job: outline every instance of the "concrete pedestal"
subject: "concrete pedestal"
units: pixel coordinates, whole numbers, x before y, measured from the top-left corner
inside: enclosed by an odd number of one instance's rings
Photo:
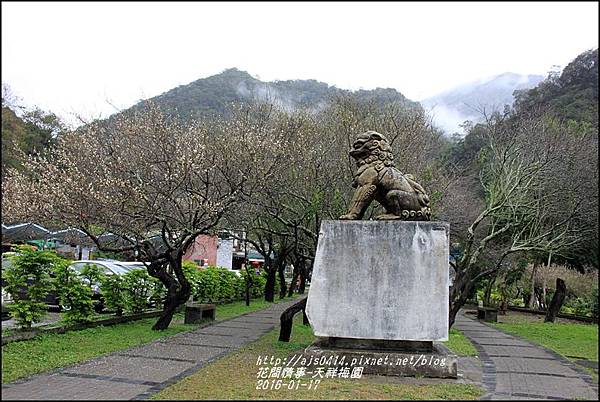
[[[448,339],[448,305],[449,249],[448,240],[449,224],[440,222],[364,221],[322,221],[306,309],[307,316],[316,336],[350,338],[426,341],[444,341]]]
[[[364,368],[366,373],[393,375],[419,375],[437,377],[456,377],[456,356],[451,355],[442,347],[433,345],[434,341],[448,341],[449,257],[449,225],[443,222],[399,221],[322,221],[306,310],[314,334],[322,339],[308,349],[306,353],[342,353],[352,359],[358,356],[371,356],[376,361],[385,356],[399,364],[377,364]]]

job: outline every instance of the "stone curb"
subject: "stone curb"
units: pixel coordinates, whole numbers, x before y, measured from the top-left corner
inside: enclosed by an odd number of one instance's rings
[[[123,316],[116,316],[109,318],[91,322],[72,325],[66,325],[54,328],[42,329],[34,329],[30,331],[17,333],[13,335],[6,336],[2,336],[2,346],[12,342],[22,341],[32,339],[38,336],[46,334],[62,334],[67,332],[93,328],[100,326],[107,326],[125,323],[147,318],[151,318],[159,316],[163,310],[158,310]]]
[[[482,378],[482,383],[487,393],[480,398],[482,400],[489,400],[495,394],[496,386],[496,368],[494,363],[482,346],[476,341],[470,337],[465,332],[461,331],[470,341],[478,352],[478,356],[482,364],[483,373]],[[461,313],[464,317],[478,323],[479,321],[466,315],[467,314]]]

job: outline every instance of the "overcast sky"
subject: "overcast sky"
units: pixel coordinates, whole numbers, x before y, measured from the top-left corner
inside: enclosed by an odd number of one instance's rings
[[[126,108],[143,98],[155,96],[177,86],[218,73],[227,68],[236,67],[262,80],[315,79],[346,89],[393,87],[412,100],[420,100],[460,84],[504,72],[546,75],[553,65],[564,66],[583,51],[598,47],[598,2],[416,3],[193,3],[155,2],[65,3],[2,2],[2,79],[26,105],[36,105],[65,117],[74,112],[89,117],[114,113],[107,100],[120,108]]]

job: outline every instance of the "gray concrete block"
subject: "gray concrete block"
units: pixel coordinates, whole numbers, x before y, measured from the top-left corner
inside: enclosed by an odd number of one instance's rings
[[[147,357],[159,357],[185,360],[198,361],[208,360],[224,352],[227,349],[201,346],[182,345],[167,343],[155,342],[143,346],[127,350],[128,354]]]
[[[236,347],[248,342],[248,339],[239,337],[214,335],[190,333],[186,333],[173,336],[165,340],[157,340],[158,343],[181,344],[188,344],[201,346],[206,345],[213,345],[225,347]]]
[[[157,357],[138,357],[115,355],[111,355],[100,359],[65,369],[64,372],[102,376],[126,378],[136,380],[159,382],[163,382],[192,367],[195,363],[164,359]]]
[[[428,341],[444,341],[448,339],[448,313],[449,247],[448,242],[449,224],[441,222],[371,221],[322,221],[306,311],[316,336],[327,337]]]
[[[492,357],[491,359],[493,362],[498,373],[504,372],[537,374],[550,374],[558,376],[571,377],[578,378],[578,374],[573,370],[556,360],[529,359],[513,357]]]

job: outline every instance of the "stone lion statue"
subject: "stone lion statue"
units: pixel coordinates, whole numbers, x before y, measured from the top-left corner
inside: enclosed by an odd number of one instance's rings
[[[386,213],[378,216],[374,219],[387,220],[395,219],[404,220],[431,220],[431,211],[429,205],[429,198],[422,186],[415,181],[412,175],[401,173],[393,164],[393,155],[387,137],[375,131],[368,131],[358,135],[349,154],[356,160],[358,169],[354,176],[353,187],[356,188],[349,211],[338,219],[351,220],[361,219],[372,200],[376,200],[385,208]]]

